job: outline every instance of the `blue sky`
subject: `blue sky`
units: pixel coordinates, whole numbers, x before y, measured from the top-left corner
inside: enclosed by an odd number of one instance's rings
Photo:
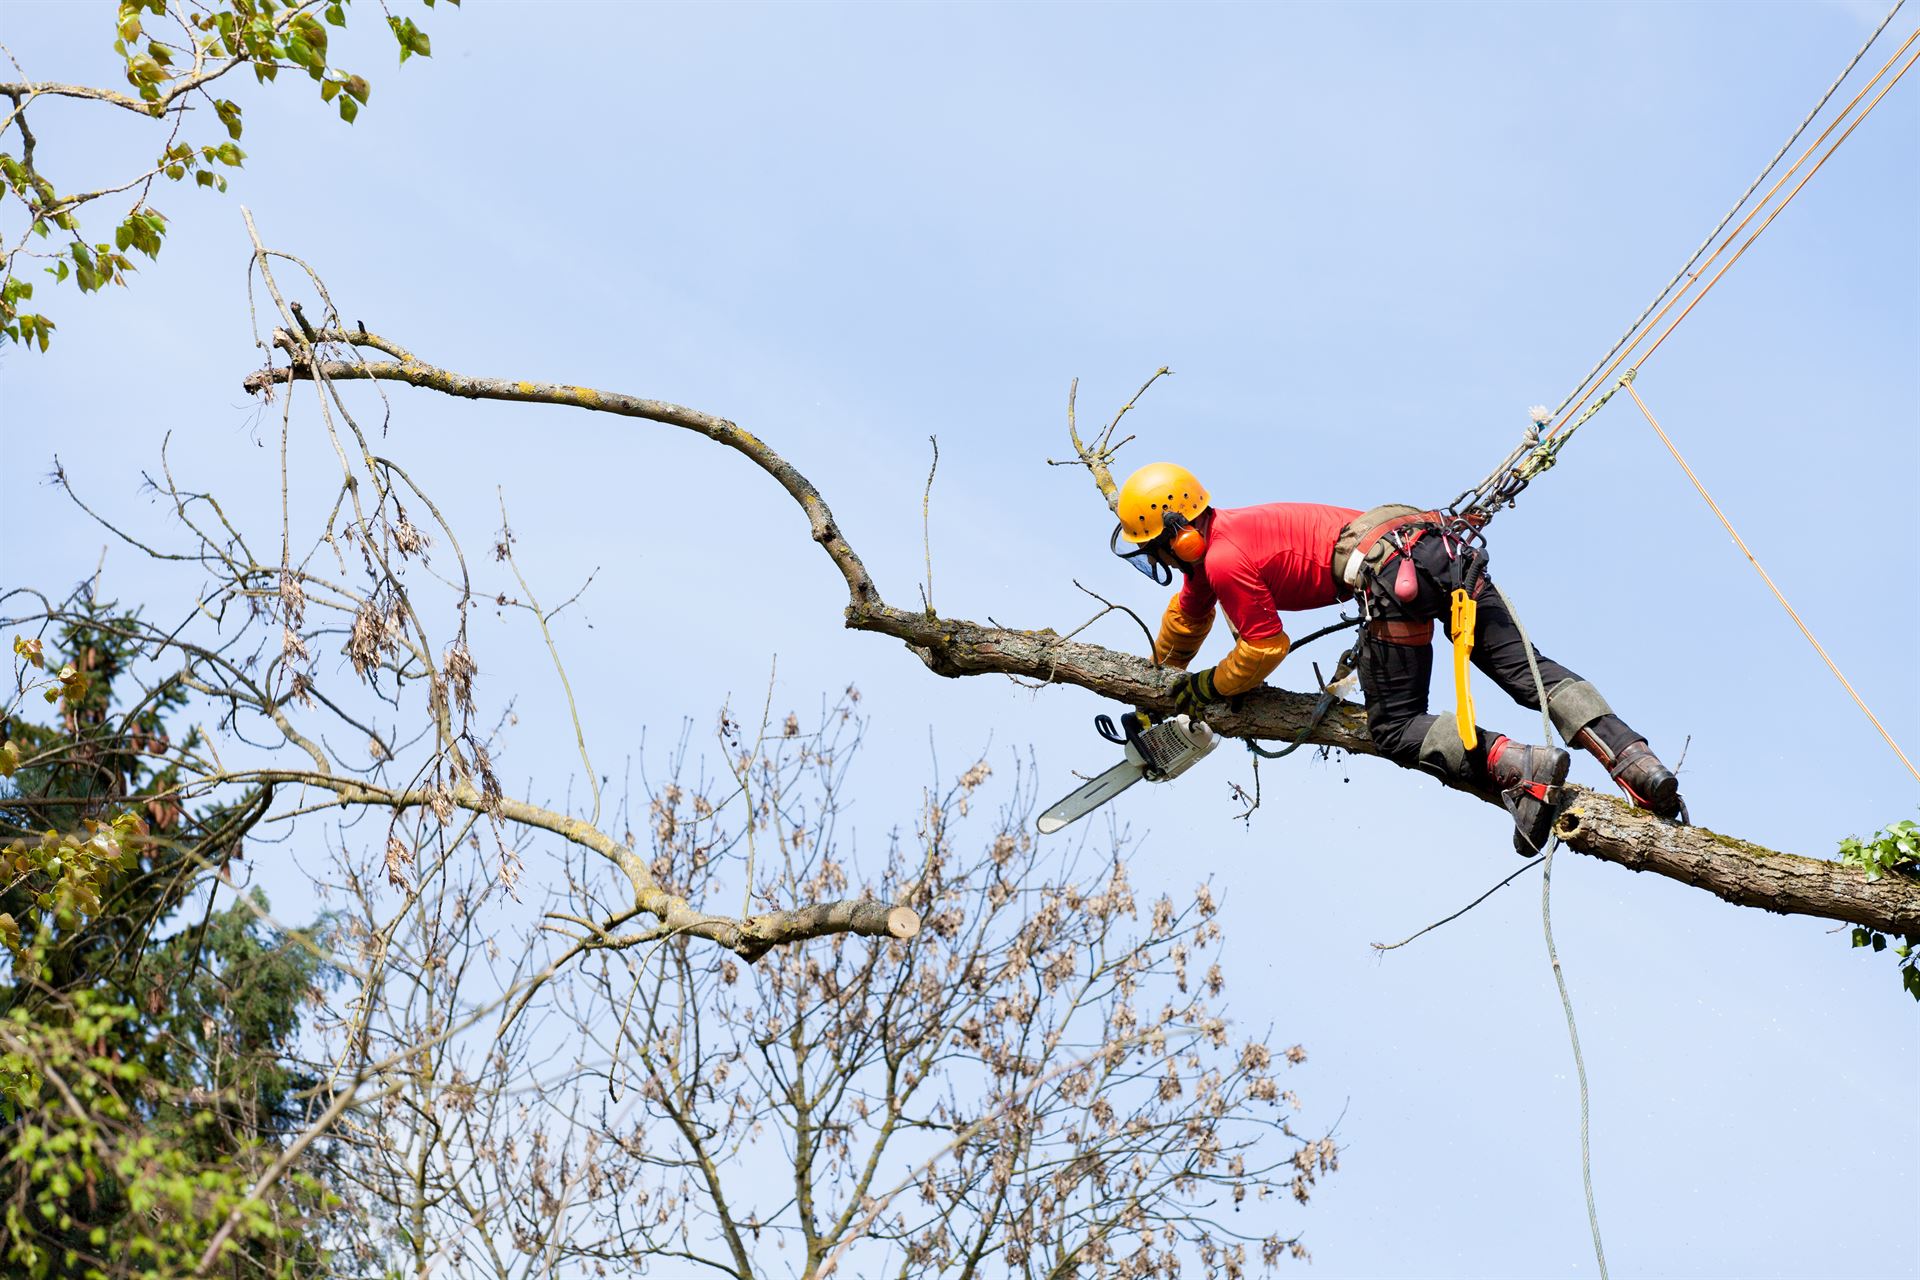
[[[618,388],[722,412],[765,438],[820,485],[889,600],[915,601],[928,434],[941,440],[931,525],[936,605],[947,614],[1067,630],[1092,612],[1070,579],[1152,611],[1162,595],[1104,556],[1108,520],[1084,474],[1044,463],[1065,453],[1065,390],[1079,376],[1083,415],[1109,413],[1159,364],[1176,369],[1135,411],[1126,461],[1182,460],[1227,504],[1442,502],[1485,472],[1517,439],[1530,403],[1556,403],[1720,217],[1879,18],[1873,5],[647,6],[474,4],[433,17],[434,58],[396,70],[385,39],[363,41],[374,100],[351,130],[325,117],[303,88],[249,98],[248,165],[228,198],[160,192],[177,231],[126,294],[61,301],[53,353],[0,356],[8,527],[0,580],[63,583],[92,572],[102,539],[41,481],[55,452],[89,495],[164,528],[137,488],[167,429],[176,467],[270,520],[271,429],[238,389],[256,359],[246,322],[244,200],[271,242],[312,259],[347,313],[449,368]],[[1248,770],[1236,746],[1170,786],[1130,791],[1119,816],[1147,839],[1135,883],[1182,892],[1205,866],[1225,902],[1236,1016],[1312,1053],[1296,1082],[1313,1122],[1341,1119],[1342,1169],[1299,1217],[1323,1277],[1589,1275],[1571,1064],[1530,875],[1461,921],[1381,960],[1368,949],[1448,913],[1513,868],[1501,815],[1374,761],[1293,760],[1264,770],[1266,806],[1244,827],[1227,792]],[[1612,1267],[1623,1276],[1916,1275],[1920,1249],[1902,1182],[1920,1134],[1912,1077],[1920,1025],[1890,966],[1815,921],[1737,909],[1673,882],[1568,855],[1555,866],[1555,923],[1591,1071],[1596,1189]],[[597,757],[616,761],[727,696],[757,697],[777,653],[779,699],[800,709],[855,680],[875,718],[854,816],[873,835],[909,818],[937,743],[942,764],[1033,746],[1048,797],[1105,760],[1086,693],[934,679],[899,645],[839,627],[844,590],[784,494],[730,453],[651,425],[395,392],[394,444],[471,543],[495,527],[502,484],[528,576],[548,599],[600,574],[560,633]],[[1829,649],[1909,750],[1920,744],[1910,509],[1920,470],[1920,89],[1903,82],[1648,366],[1637,385]],[[1814,854],[1914,811],[1917,789],[1769,598],[1630,404],[1614,403],[1492,531],[1493,569],[1544,648],[1592,678],[1670,760],[1687,745],[1684,789],[1700,822],[1781,849]],[[563,789],[574,756],[533,635],[488,616],[475,639],[492,695],[523,694],[505,765],[536,789]],[[110,75],[109,20],[63,4],[12,4],[1,37],[36,77]],[[65,185],[111,176],[152,146],[136,125],[74,108],[35,121]],[[144,565],[115,549],[105,573],[123,599],[157,588]],[[1481,689],[1482,721],[1525,736],[1538,721]],[[1131,624],[1108,619],[1092,638],[1134,647]],[[1275,681],[1309,686],[1304,661]]]

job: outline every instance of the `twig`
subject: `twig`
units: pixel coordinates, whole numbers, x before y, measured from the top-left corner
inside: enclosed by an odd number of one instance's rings
[[[1229,783],[1233,799],[1247,805],[1244,811],[1233,816],[1250,827],[1251,814],[1261,806],[1261,786],[1259,773],[1260,757],[1255,754],[1252,758],[1252,778],[1253,790],[1250,794],[1237,783]]]
[[[1126,606],[1116,604],[1087,588],[1076,579],[1072,579],[1072,584],[1077,588],[1106,607],[1110,611],[1116,610],[1126,613],[1140,628],[1147,642],[1150,655],[1155,645],[1155,638],[1151,630],[1135,611]],[[1068,635],[1077,634],[1103,613]]]
[[[576,737],[577,746],[593,796],[593,807],[589,825],[598,826],[602,807],[599,779],[591,761],[573,691],[548,623],[548,616],[542,611],[517,563],[511,549],[513,539],[504,502],[504,489],[496,489],[502,518],[502,535],[498,555],[508,563],[526,598],[529,610],[535,617],[562,685]]]
[[[1110,445],[1113,434],[1119,423],[1151,386],[1162,377],[1171,375],[1173,371],[1168,366],[1162,366],[1153,373],[1124,405],[1120,408],[1095,445],[1096,452],[1109,458],[1128,441],[1124,440],[1118,445]]]
[[[929,619],[935,615],[933,596],[930,544],[930,498],[931,488],[937,469],[939,457],[937,437],[930,434],[928,438],[932,449],[932,461],[923,494],[923,551],[925,556],[926,582],[922,595],[924,610]]]
[[[1385,953],[1405,946],[1420,937],[1466,914],[1499,890],[1535,866],[1543,866],[1543,862],[1530,859],[1518,868],[1461,908],[1421,929],[1398,942],[1390,944],[1373,943],[1369,944],[1377,953]]]

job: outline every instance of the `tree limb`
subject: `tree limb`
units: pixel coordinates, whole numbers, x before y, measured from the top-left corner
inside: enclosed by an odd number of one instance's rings
[[[393,361],[321,360],[323,378],[400,381],[461,397],[566,405],[691,429],[745,455],[786,489],[806,514],[812,533],[848,583],[847,626],[901,639],[934,673],[949,677],[1000,673],[1078,686],[1123,703],[1171,712],[1173,673],[1132,655],[1062,638],[1050,629],[1021,630],[897,609],[885,603],[819,492],[796,468],[756,437],[726,419],[670,403],[573,385],[472,377],[429,365],[410,355]],[[1870,881],[1861,869],[1833,861],[1781,852],[1697,827],[1679,827],[1607,795],[1572,786],[1573,797],[1558,825],[1562,841],[1577,852],[1700,887],[1736,905],[1845,921],[1889,933],[1920,934],[1920,880],[1893,875]],[[1293,740],[1306,731],[1307,743],[1377,757],[1360,708],[1343,703],[1309,732],[1315,698],[1265,686],[1240,699],[1236,706],[1210,708],[1207,722],[1226,737]],[[243,382],[249,392],[265,392],[275,383],[312,379],[316,368],[302,353],[304,339],[276,331],[274,342],[292,357],[292,367],[258,371]],[[394,353],[405,349],[369,332],[321,331],[316,347],[346,343]],[[1099,479],[1110,453],[1110,427],[1091,444],[1075,439],[1079,460]],[[1500,799],[1493,790],[1447,780],[1445,784],[1498,807]]]

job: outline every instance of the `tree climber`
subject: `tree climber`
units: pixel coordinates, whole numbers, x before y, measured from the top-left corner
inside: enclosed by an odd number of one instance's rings
[[[1192,714],[1258,687],[1281,662],[1290,647],[1278,612],[1323,607],[1359,595],[1364,617],[1358,668],[1372,740],[1395,763],[1501,789],[1516,820],[1515,848],[1524,856],[1540,851],[1551,829],[1571,760],[1565,750],[1480,733],[1464,696],[1465,725],[1452,713],[1428,713],[1434,623],[1440,620],[1451,638],[1470,637],[1472,662],[1519,704],[1539,710],[1536,684],[1518,626],[1484,573],[1485,553],[1460,537],[1442,513],[1392,504],[1367,511],[1298,502],[1219,510],[1193,473],[1171,463],[1154,463],[1136,470],[1120,489],[1111,550],[1163,586],[1177,569],[1185,579],[1165,610],[1152,656],[1158,662],[1184,669],[1203,645],[1218,601],[1236,638],[1234,649],[1218,666],[1182,675],[1172,690],[1177,706]],[[1551,720],[1566,740],[1591,752],[1635,803],[1666,819],[1683,814],[1677,779],[1589,682],[1534,650]]]

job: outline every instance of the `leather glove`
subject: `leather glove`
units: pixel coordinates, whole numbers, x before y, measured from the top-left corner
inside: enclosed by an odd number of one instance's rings
[[[1207,668],[1196,672],[1188,673],[1180,677],[1173,686],[1172,697],[1177,709],[1196,717],[1205,705],[1226,700],[1217,691],[1214,680],[1214,668]]]

